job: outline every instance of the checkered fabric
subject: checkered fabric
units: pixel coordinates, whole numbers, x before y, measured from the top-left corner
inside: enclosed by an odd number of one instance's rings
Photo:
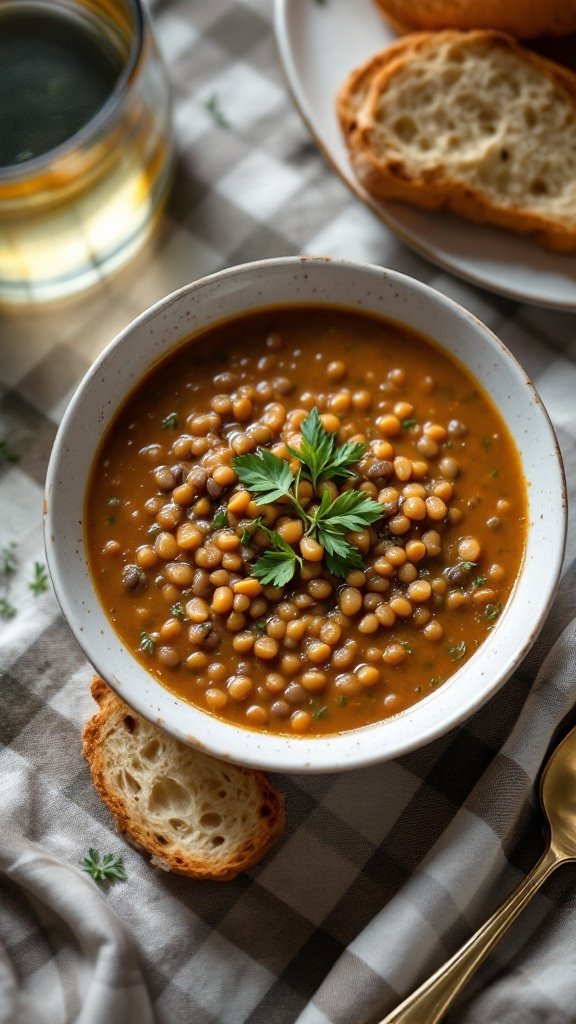
[[[394,267],[430,284],[464,304],[500,335],[534,380],[557,428],[566,466],[572,517],[576,506],[576,336],[574,316],[517,305],[458,281],[407,250],[335,177],[316,150],[291,104],[281,73],[271,27],[271,0],[158,0],[152,13],[174,87],[179,159],[173,196],[153,241],[139,257],[100,290],[51,311],[4,314],[0,322],[0,436],[18,460],[3,459],[0,471],[0,548],[15,542],[16,572],[3,576],[3,596],[17,610],[0,627],[0,1024],[149,1024],[374,1024],[460,945],[525,875],[544,847],[534,783],[547,752],[576,697],[576,531],[571,523],[565,575],[547,626],[529,657],[503,690],[466,725],[410,756],[373,768],[334,776],[276,778],[287,799],[287,835],[264,863],[225,886],[158,873],[115,833],[111,817],[98,799],[81,755],[80,729],[94,709],[87,687],[92,673],[59,612],[51,590],[36,594],[29,588],[38,562],[42,567],[41,512],[43,477],[57,425],[80,376],[115,332],[162,295],[201,275],[255,258],[302,253],[350,257]],[[462,1024],[565,1024],[576,1021],[576,868],[567,866],[550,879],[471,983],[448,1020]],[[123,855],[129,879],[101,891],[77,867],[90,846]],[[227,125],[216,123],[205,103],[215,96]]]

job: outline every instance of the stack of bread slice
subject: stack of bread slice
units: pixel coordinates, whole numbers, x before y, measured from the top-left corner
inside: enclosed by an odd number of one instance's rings
[[[576,252],[576,74],[524,48],[511,37],[495,30],[450,30],[413,33],[401,38],[350,74],[337,96],[337,110],[354,169],[361,184],[371,194],[382,199],[397,199],[430,209],[445,207],[467,218],[533,234],[544,245],[561,253]]]

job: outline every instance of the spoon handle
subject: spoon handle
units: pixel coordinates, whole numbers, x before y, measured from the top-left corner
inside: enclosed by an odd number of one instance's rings
[[[476,970],[546,879],[564,859],[553,847],[548,846],[541,859],[501,906],[456,953],[411,995],[378,1024],[438,1024]]]

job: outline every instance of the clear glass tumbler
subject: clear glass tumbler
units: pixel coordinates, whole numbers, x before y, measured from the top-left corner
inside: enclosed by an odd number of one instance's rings
[[[157,218],[169,188],[173,159],[170,89],[142,0],[0,0],[0,62],[15,69],[12,95],[0,95],[0,105],[14,103],[0,114],[0,303],[39,303],[66,296],[99,282],[130,258],[147,238]],[[21,96],[18,73],[26,84],[46,57],[47,81],[32,97],[32,116],[28,110],[28,136],[19,137],[22,122],[17,109]],[[83,90],[90,93],[101,72],[110,86],[95,110],[64,139],[58,137],[59,125],[65,136],[73,107],[81,118]],[[56,51],[44,54],[45,41],[53,38]],[[78,105],[75,97],[74,60],[78,75]],[[40,57],[28,48],[36,37]],[[12,80],[4,78],[3,91],[8,92]],[[62,110],[57,108],[62,93]]]

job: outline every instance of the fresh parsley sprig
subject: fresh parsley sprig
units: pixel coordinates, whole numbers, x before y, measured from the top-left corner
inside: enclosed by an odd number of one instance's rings
[[[301,462],[301,474],[304,479],[308,479],[316,491],[319,483],[328,480],[348,479],[356,474],[351,467],[360,459],[366,449],[366,444],[362,443],[346,442],[337,446],[335,435],[327,432],[321,421],[317,407],[314,407],[301,426],[301,448],[297,450],[287,445],[289,452]]]
[[[234,458],[233,465],[240,481],[251,493],[257,505],[266,505],[282,499],[290,501],[306,528],[305,534],[323,546],[325,564],[333,575],[345,578],[353,568],[363,568],[363,560],[357,548],[347,540],[346,533],[362,530],[383,516],[382,506],[358,490],[344,491],[335,498],[326,490],[322,493],[319,505],[313,505],[311,513],[305,510],[298,499],[301,478],[310,481],[317,495],[320,484],[328,480],[346,480],[356,475],[353,467],[367,448],[364,443],[347,442],[338,446],[334,436],[326,431],[315,406],[301,425],[302,442],[300,450],[288,449],[300,464],[294,475],[289,464],[263,447],[255,453]],[[292,579],[298,566],[302,567],[302,559],[278,533],[265,527],[260,519],[255,524],[265,532],[272,545],[255,563],[252,572],[263,584],[284,586]]]

